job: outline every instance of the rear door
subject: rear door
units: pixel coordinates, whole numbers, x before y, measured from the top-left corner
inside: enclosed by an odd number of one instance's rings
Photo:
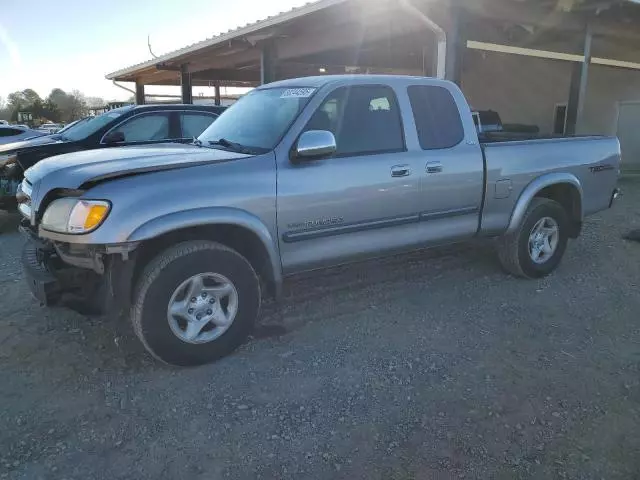
[[[146,113],[135,115],[125,120],[108,131],[105,136],[112,132],[122,132],[124,135],[124,142],[113,143],[109,144],[104,144],[104,135],[100,146],[113,146],[140,145],[167,142],[178,139],[181,135],[176,130],[171,119],[174,112],[166,111],[154,111]]]
[[[199,137],[215,120],[218,115],[209,112],[201,111],[180,111],[179,114],[180,132],[182,142],[191,142],[195,138]]]
[[[419,167],[420,178],[419,193],[419,214],[422,225],[421,234],[425,244],[433,244],[467,238],[476,234],[478,227],[484,189],[484,163],[481,150],[467,104],[459,91],[454,92],[441,85],[414,85],[408,87],[407,91],[415,125],[412,132],[417,134],[417,142],[422,154],[422,161]],[[460,111],[469,115],[468,122],[463,122]]]
[[[282,263],[286,273],[336,264],[346,260],[375,255],[404,246],[415,238],[406,231],[417,224],[417,200],[420,159],[407,151],[399,104],[396,93],[391,87],[379,85],[356,85],[335,89],[327,95],[302,131],[317,130],[331,131],[336,136],[337,152],[333,157],[320,160],[292,162],[287,158],[280,158],[278,169],[278,225]]]

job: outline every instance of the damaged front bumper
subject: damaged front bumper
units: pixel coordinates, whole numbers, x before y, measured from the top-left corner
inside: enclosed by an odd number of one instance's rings
[[[19,228],[25,239],[22,255],[23,268],[28,285],[33,295],[42,305],[49,306],[62,305],[96,315],[118,313],[128,308],[130,304],[130,297],[135,264],[135,245],[130,245],[115,247],[72,245],[40,239],[28,225],[23,224]]]

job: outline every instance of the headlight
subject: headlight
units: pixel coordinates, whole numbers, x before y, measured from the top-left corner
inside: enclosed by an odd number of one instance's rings
[[[107,217],[111,206],[109,202],[97,200],[87,200],[71,198],[62,198],[52,202],[44,213],[41,226],[46,230],[60,233],[79,234],[89,233],[99,227]]]

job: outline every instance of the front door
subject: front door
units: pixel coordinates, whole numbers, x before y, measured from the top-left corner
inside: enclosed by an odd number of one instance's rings
[[[288,161],[280,162],[278,174],[278,227],[281,255],[285,273],[333,265],[359,257],[363,258],[399,248],[412,240],[408,230],[415,227],[418,214],[417,196],[420,173],[420,159],[408,153],[396,94],[390,86],[363,85],[337,88],[327,96],[303,130],[328,130],[335,134],[338,152],[331,158],[293,163]]]

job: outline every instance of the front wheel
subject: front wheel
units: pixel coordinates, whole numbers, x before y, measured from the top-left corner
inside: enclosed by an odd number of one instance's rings
[[[249,262],[237,252],[221,244],[205,241],[190,241],[173,246],[160,254],[147,265],[136,286],[131,314],[134,330],[148,351],[156,358],[169,364],[181,366],[191,366],[209,363],[230,353],[245,341],[253,327],[259,311],[261,299],[260,285],[256,274]]]
[[[510,273],[514,275],[529,278],[539,278],[550,274],[558,267],[564,254],[568,242],[569,220],[565,209],[558,203],[552,200],[544,198],[535,198],[528,208],[523,220],[517,230],[500,238],[498,242],[498,253],[502,266]]]

